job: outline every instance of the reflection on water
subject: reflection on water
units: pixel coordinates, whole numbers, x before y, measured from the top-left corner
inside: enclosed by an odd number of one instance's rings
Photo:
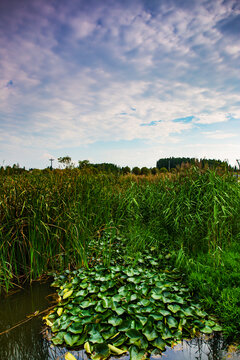
[[[0,336],[0,359],[15,360],[64,360],[64,355],[68,350],[65,348],[55,347],[42,336],[41,332],[43,328],[41,317],[33,319],[8,333]],[[50,304],[46,297],[54,291],[48,284],[44,284],[34,283],[32,286],[6,298],[0,299],[0,332],[1,332],[13,326],[18,322],[26,318],[26,316],[33,313],[38,310],[41,311],[47,308]],[[165,360],[219,360],[223,359],[230,360],[240,360],[240,352],[228,353],[222,337],[218,334],[206,341],[206,338],[194,339],[190,341],[184,341],[173,349],[169,348],[160,356],[151,357],[152,360],[158,359]],[[87,360],[88,358],[85,352],[81,351],[71,351],[77,360]],[[117,359],[128,360],[130,356],[124,356]]]

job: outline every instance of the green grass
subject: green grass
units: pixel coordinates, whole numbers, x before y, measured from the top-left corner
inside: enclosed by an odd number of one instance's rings
[[[121,176],[101,174],[95,174],[77,170],[30,173],[12,176],[1,175],[0,180],[0,289],[7,291],[15,284],[19,284],[26,279],[36,279],[48,271],[93,265],[102,257],[105,265],[109,265],[112,255],[112,244],[120,243],[118,256],[121,256],[121,247],[126,248],[130,258],[153,245],[157,247],[159,252],[165,256],[170,252],[177,254],[173,259],[187,274],[186,279],[195,293],[199,295],[205,307],[216,313],[225,325],[225,335],[235,337],[239,334],[239,281],[240,197],[240,186],[230,174],[218,175],[210,170],[202,171],[196,167],[175,174],[152,176]]]

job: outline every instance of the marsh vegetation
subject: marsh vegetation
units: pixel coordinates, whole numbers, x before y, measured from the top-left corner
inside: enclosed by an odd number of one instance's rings
[[[9,176],[3,175],[0,179],[0,218],[1,222],[0,231],[1,240],[0,253],[0,286],[3,293],[27,280],[36,279],[49,272],[67,275],[63,271],[67,269],[73,278],[80,276],[89,276],[91,287],[101,287],[91,276],[100,276],[101,270],[114,274],[117,267],[123,276],[134,277],[134,282],[142,280],[144,289],[145,280],[140,273],[130,276],[125,271],[138,271],[138,260],[142,261],[141,268],[146,267],[146,273],[157,271],[152,277],[165,276],[169,271],[179,275],[179,284],[188,288],[188,297],[183,296],[184,306],[173,300],[172,296],[181,296],[177,290],[171,295],[165,294],[167,289],[156,290],[154,284],[149,284],[149,293],[141,299],[131,289],[127,289],[130,295],[138,298],[129,300],[135,308],[136,316],[147,317],[139,312],[139,302],[145,300],[151,302],[141,307],[153,306],[153,314],[162,318],[151,320],[158,336],[149,341],[151,350],[154,346],[153,342],[160,338],[165,341],[163,333],[170,329],[171,334],[177,333],[183,316],[171,310],[168,306],[179,306],[186,310],[192,307],[192,317],[187,318],[186,331],[214,330],[215,322],[207,314],[199,318],[196,311],[213,315],[222,325],[224,335],[234,340],[239,338],[240,312],[239,308],[240,288],[240,193],[239,186],[231,173],[226,172],[218,174],[214,171],[191,167],[177,172],[143,176],[94,173],[88,169],[72,169],[27,173]],[[125,311],[117,317],[123,321],[127,321],[124,305],[106,304],[108,296],[104,299],[96,297],[103,292],[92,291],[88,299],[90,308],[102,316],[102,312],[94,308],[115,312],[111,307],[121,308]],[[146,324],[142,324],[132,328],[134,331],[124,334],[125,340],[135,346],[141,339],[140,334]],[[169,314],[158,314],[154,297],[159,296]],[[121,283],[113,285],[114,293],[109,292],[109,296],[118,296]],[[154,258],[147,260],[147,252],[154,248]],[[74,301],[76,293],[72,292],[65,300]],[[162,322],[167,329],[160,330],[156,322]],[[86,297],[80,294],[81,302],[85,305]],[[99,330],[94,328],[90,336],[95,336]],[[157,264],[148,265],[148,260],[151,260]],[[110,312],[108,320],[115,315]],[[80,333],[75,338],[79,342]],[[177,335],[169,339],[178,339]],[[166,284],[170,284],[166,277]],[[121,324],[111,325],[119,327]]]

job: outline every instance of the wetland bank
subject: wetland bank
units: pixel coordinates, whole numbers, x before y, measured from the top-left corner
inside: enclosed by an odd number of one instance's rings
[[[118,354],[111,346],[123,351],[130,350],[131,358],[142,358],[147,351],[149,357],[156,349],[162,350],[174,341],[201,333],[209,334],[222,328],[223,336],[231,341],[239,341],[240,253],[240,195],[239,186],[231,173],[218,173],[196,167],[191,167],[178,172],[144,176],[106,174],[77,169],[47,172],[36,172],[10,176],[3,175],[0,179],[1,218],[0,279],[2,295],[23,282],[36,279],[49,272],[56,273],[55,284],[58,288],[58,302],[55,310],[44,320],[52,330],[52,342],[57,346],[84,346],[96,359]]]

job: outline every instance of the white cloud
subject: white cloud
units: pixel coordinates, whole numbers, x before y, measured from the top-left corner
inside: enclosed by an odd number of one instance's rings
[[[202,114],[198,115],[197,119],[195,121],[196,124],[211,124],[215,123],[224,122],[228,121],[228,114],[227,114],[223,112],[214,112],[216,113],[208,114]]]
[[[221,131],[219,130],[215,130],[217,131],[206,132],[202,132],[202,134],[208,138],[213,139],[219,140],[226,139],[234,137],[238,136],[237,135],[236,133],[226,132]]]

